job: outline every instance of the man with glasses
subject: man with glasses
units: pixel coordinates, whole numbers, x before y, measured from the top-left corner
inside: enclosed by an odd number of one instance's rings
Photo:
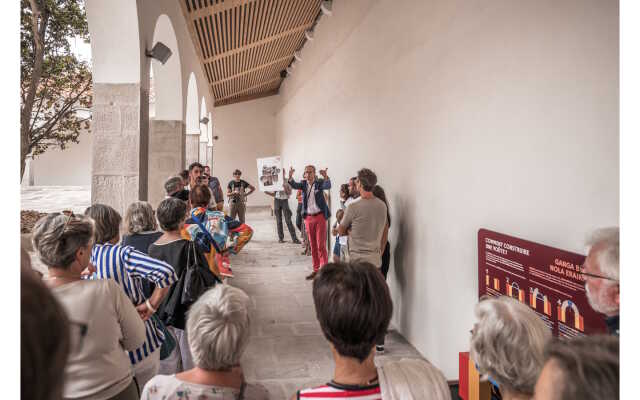
[[[246,197],[255,191],[255,187],[242,179],[241,178],[241,170],[236,169],[233,174],[234,179],[229,182],[227,196],[229,197],[230,211],[230,217],[235,219],[237,215],[240,222],[244,224],[245,220],[246,202]],[[250,189],[246,194],[246,189]]]
[[[589,249],[582,272],[586,279],[585,286],[588,300],[592,308],[596,311],[606,315],[606,322],[610,333],[619,337],[619,319],[620,297],[619,274],[619,227],[614,227],[597,229],[586,242]]]

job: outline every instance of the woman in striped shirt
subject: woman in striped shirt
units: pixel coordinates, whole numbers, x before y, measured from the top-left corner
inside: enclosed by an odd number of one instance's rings
[[[123,246],[118,244],[120,237],[119,232],[121,217],[118,212],[111,207],[101,204],[96,204],[86,209],[85,214],[93,219],[95,223],[95,244],[92,249],[91,262],[96,269],[93,279],[112,279],[119,285],[132,302],[145,322],[146,336],[145,342],[137,350],[127,352],[139,386],[141,389],[147,381],[157,374],[160,360],[160,348],[165,338],[160,328],[151,317],[162,302],[170,287],[178,278],[173,267],[165,262],[152,258],[130,246]],[[155,285],[155,289],[149,299],[143,294],[143,280],[149,281]]]

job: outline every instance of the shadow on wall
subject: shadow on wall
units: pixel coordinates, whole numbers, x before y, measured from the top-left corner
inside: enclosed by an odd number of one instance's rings
[[[395,214],[393,216],[395,237],[392,243],[395,243],[395,247],[392,251],[393,257],[393,265],[390,271],[394,276],[398,291],[398,297],[403,300],[399,302],[395,300],[394,311],[397,315],[398,327],[402,332],[408,332],[411,324],[411,320],[408,316],[412,304],[406,301],[413,298],[414,284],[415,257],[414,255],[416,250],[414,236],[416,220],[415,219],[415,204],[413,199],[397,195],[393,199]]]

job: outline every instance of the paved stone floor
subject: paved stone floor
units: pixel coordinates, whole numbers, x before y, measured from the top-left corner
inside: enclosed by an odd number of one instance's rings
[[[300,255],[301,247],[292,243],[289,237],[285,237],[286,243],[278,244],[274,218],[268,212],[254,212],[247,215],[247,223],[255,229],[253,238],[243,251],[231,260],[235,276],[229,283],[248,292],[253,304],[251,312],[252,324],[250,342],[241,362],[248,382],[261,382],[270,391],[272,400],[290,398],[296,389],[324,383],[332,378],[333,366],[331,352],[317,322],[311,292],[311,283],[303,278],[312,271],[310,257]],[[406,357],[420,357],[419,353],[392,328],[387,337],[385,354],[376,358],[378,364],[388,360]]]
[[[268,211],[253,211],[247,212],[247,223],[254,228],[254,235],[250,243],[232,261],[235,277],[229,283],[244,290],[252,299],[251,316],[252,320],[250,341],[241,362],[248,382],[261,382],[270,392],[272,399],[288,399],[297,389],[324,383],[332,378],[333,362],[329,347],[316,320],[311,291],[311,283],[303,278],[312,271],[310,257],[300,255],[301,246],[293,244],[287,236],[287,243],[278,244],[275,220]],[[68,209],[81,213],[90,203],[90,190],[86,187],[31,187],[22,189],[22,208],[50,212]],[[422,356],[399,334],[391,328],[386,341],[386,354],[376,357],[376,363],[383,363],[391,359]],[[39,263],[36,257],[32,257],[35,267],[46,274],[46,268]]]

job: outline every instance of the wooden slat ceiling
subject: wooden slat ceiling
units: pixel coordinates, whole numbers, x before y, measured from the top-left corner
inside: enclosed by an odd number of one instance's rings
[[[182,9],[188,24],[190,33],[210,85],[216,106],[220,106],[271,95],[277,94],[283,79],[279,74],[292,62],[294,52],[300,49],[306,39],[304,32],[312,27],[320,12],[321,0],[181,0]]]

